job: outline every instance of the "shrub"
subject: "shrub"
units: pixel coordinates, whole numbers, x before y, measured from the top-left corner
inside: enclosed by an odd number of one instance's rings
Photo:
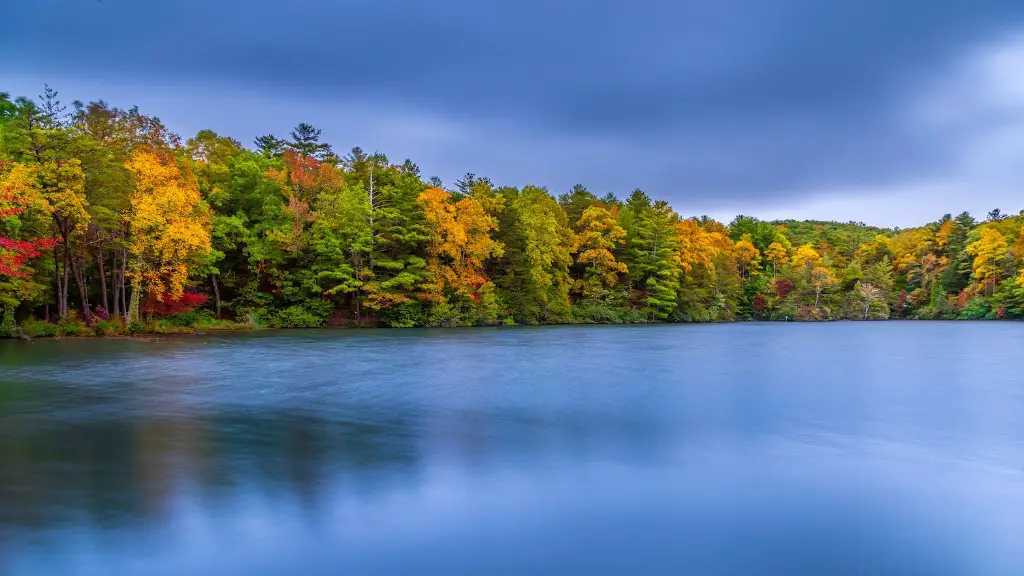
[[[827,318],[827,314],[823,309],[810,306],[803,306],[797,309],[795,319],[799,321],[822,321]]]
[[[959,318],[966,320],[976,320],[990,318],[993,313],[987,302],[983,299],[979,297],[975,297],[966,302],[960,313]]]
[[[381,311],[378,315],[379,322],[384,326],[396,328],[420,326],[424,324],[424,312],[420,303],[413,301],[409,301],[395,305]]]
[[[70,311],[67,315],[59,320],[57,325],[59,336],[81,336],[89,334],[91,332],[89,328],[79,317],[76,311]]]
[[[49,338],[59,336],[59,330],[57,325],[33,318],[31,318],[22,323],[22,329],[26,335],[32,338]]]
[[[319,300],[312,300],[300,305],[294,305],[279,311],[271,317],[270,325],[279,328],[315,328],[324,326],[334,308],[330,302]]]
[[[97,305],[93,311],[93,315],[95,320],[108,321],[110,320],[110,315],[108,311],[101,305]]]
[[[603,302],[590,300],[578,303],[571,308],[569,321],[574,323],[591,324],[612,324],[635,323],[646,323],[648,319],[646,314],[642,311],[623,306],[616,306]]]
[[[108,320],[96,320],[92,327],[93,333],[97,336],[104,336],[112,334],[116,334],[119,330],[119,326],[115,323]]]
[[[467,324],[458,309],[450,303],[447,302],[435,305],[430,308],[425,325],[429,327],[452,327],[463,326]]]
[[[17,327],[15,323],[14,312],[13,307],[5,306],[0,313],[0,338],[13,338],[17,336]]]
[[[787,304],[776,309],[771,315],[771,319],[775,321],[783,321],[796,320],[798,312],[795,306]]]

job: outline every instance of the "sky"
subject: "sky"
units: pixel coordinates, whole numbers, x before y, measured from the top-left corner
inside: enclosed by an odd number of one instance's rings
[[[1024,208],[1024,4],[1015,0],[725,0],[695,2],[687,0],[518,0],[512,3],[477,0],[290,0],[176,0],[170,3],[129,0],[37,0],[7,5],[0,23],[0,91],[35,97],[47,82],[67,101],[103,99],[119,108],[137,105],[185,137],[207,127],[249,145],[260,133],[284,136],[300,121],[315,124],[338,152],[356,146],[385,153],[396,163],[411,157],[427,176],[438,175],[448,186],[468,171],[503,185],[541,184],[557,195],[579,182],[598,194],[626,195],[636,187],[671,203],[683,216],[707,214],[727,222],[738,213],[765,218],[811,218],[910,227],[966,210],[981,218],[993,207],[1013,214]]]

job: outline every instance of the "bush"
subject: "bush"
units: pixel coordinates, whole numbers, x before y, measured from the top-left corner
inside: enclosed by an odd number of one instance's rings
[[[120,334],[122,331],[122,325],[114,321],[108,320],[97,320],[92,327],[93,333],[97,336],[103,336]]]
[[[195,332],[191,326],[183,326],[166,319],[161,319],[152,322],[145,326],[144,331],[153,334],[190,334]]]
[[[333,311],[333,305],[329,302],[321,300],[312,300],[300,305],[294,305],[279,311],[271,317],[270,325],[279,328],[315,328],[324,326]]]
[[[15,323],[14,312],[13,307],[5,306],[0,313],[0,338],[13,338],[17,336],[17,327]]]
[[[258,327],[253,323],[240,322],[231,320],[218,320],[209,315],[204,315],[199,318],[193,326],[196,330],[245,330]]]
[[[968,320],[976,320],[992,318],[994,314],[987,302],[983,298],[975,297],[967,302],[960,313],[959,319]]]
[[[778,308],[772,313],[771,320],[778,321],[787,321],[796,320],[798,312],[795,306],[787,304]]]
[[[813,322],[818,321],[823,321],[828,317],[827,313],[824,309],[811,306],[803,306],[797,309],[797,313],[795,319],[799,321]]]
[[[77,312],[72,311],[58,321],[57,327],[59,336],[82,336],[90,334],[91,330],[79,317]]]
[[[57,325],[33,318],[31,318],[22,323],[22,329],[27,336],[31,338],[50,338],[59,336],[59,329]]]
[[[429,327],[450,327],[465,326],[467,323],[458,309],[450,303],[447,302],[435,305],[430,308],[425,325]]]
[[[571,308],[569,321],[573,323],[590,324],[610,324],[643,323],[649,322],[647,316],[643,311],[623,306],[616,306],[598,301],[582,301]]]
[[[136,321],[132,321],[127,325],[126,329],[126,333],[133,336],[142,334],[146,332],[146,326],[142,322]]]
[[[378,316],[380,323],[385,326],[395,328],[405,328],[425,325],[424,312],[419,302],[412,301],[401,303],[381,311]]]

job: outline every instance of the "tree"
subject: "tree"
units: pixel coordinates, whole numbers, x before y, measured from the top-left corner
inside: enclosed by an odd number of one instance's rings
[[[505,216],[512,222],[506,235],[506,253],[510,255],[500,286],[504,294],[513,304],[513,312],[520,322],[530,323],[563,321],[570,311],[569,291],[571,282],[569,273],[574,236],[562,209],[546,190],[535,186],[527,186],[515,196],[508,196],[510,204]]]
[[[269,159],[281,156],[285,149],[287,143],[270,134],[257,137],[254,142],[257,149],[263,156]]]
[[[28,266],[31,261],[57,245],[59,239],[27,236],[19,239],[12,236],[23,234],[26,222],[22,219],[31,211],[42,212],[46,206],[45,202],[41,197],[37,185],[29,168],[20,164],[16,164],[4,174],[0,164],[0,277],[5,277],[0,283],[6,290],[0,290],[0,299],[6,308],[16,305],[19,299],[29,299],[32,293],[24,291],[24,286],[15,285],[16,280],[28,279],[33,272]],[[14,293],[8,294],[8,290]]]
[[[861,298],[864,308],[863,320],[869,320],[872,307],[875,303],[885,300],[882,290],[872,284],[864,282],[858,282],[856,287],[857,293]]]
[[[756,274],[760,273],[760,265],[761,253],[750,240],[748,235],[743,237],[746,238],[736,242],[734,249],[734,253],[739,269],[740,278],[746,278],[751,274]]]
[[[610,211],[600,206],[591,206],[585,209],[576,225],[578,232],[572,250],[577,253],[576,262],[586,268],[583,276],[577,283],[577,290],[585,298],[601,298],[618,283],[619,274],[628,272],[627,265],[616,260],[614,252],[617,246],[625,243],[626,232],[618,223]]]
[[[835,283],[835,276],[830,270],[821,266],[817,266],[811,273],[811,279],[815,294],[814,308],[819,306],[820,297],[824,290]]]
[[[593,205],[597,202],[597,197],[580,184],[577,184],[569,191],[560,195],[558,199],[559,204],[565,212],[568,220],[579,231],[578,224],[583,216],[585,210]]]
[[[129,249],[132,259],[129,276],[133,287],[129,316],[133,321],[138,318],[139,299],[144,292],[162,302],[167,295],[176,300],[183,293],[190,269],[200,263],[203,256],[211,250],[209,211],[207,205],[202,202],[194,177],[173,159],[162,158],[152,151],[140,149],[127,161],[127,167],[133,176],[134,188],[130,203],[129,221],[131,229]]]
[[[321,130],[314,127],[310,124],[306,123],[300,123],[290,134],[291,140],[285,143],[284,145],[304,157],[313,158],[335,164],[337,159],[333,153],[329,144],[320,142]]]
[[[83,315],[87,323],[91,323],[91,316],[83,267],[82,255],[74,253],[74,246],[81,243],[80,235],[90,219],[84,190],[85,176],[79,160],[73,159],[65,162],[49,161],[34,167],[35,176],[39,183],[43,199],[53,220],[56,233],[61,240],[63,257],[57,264],[58,270],[63,264],[63,272],[57,276],[59,314],[63,317],[68,313],[68,275],[69,269],[78,286]]]
[[[772,274],[774,280],[777,276],[778,265],[787,263],[789,259],[788,258],[787,251],[780,242],[772,242],[768,247],[765,253],[765,257],[772,263]]]
[[[497,304],[494,297],[494,285],[485,273],[485,261],[492,257],[500,257],[504,251],[502,245],[492,239],[490,235],[497,225],[496,221],[486,213],[480,203],[469,197],[452,203],[452,194],[439,188],[429,188],[419,196],[430,233],[430,239],[427,245],[427,271],[430,278],[424,285],[425,298],[439,306],[451,303],[472,308],[463,312],[462,322],[493,321],[497,313]],[[475,318],[467,318],[465,314],[472,314]]]
[[[816,267],[822,262],[822,257],[811,245],[802,245],[797,250],[792,257],[792,266],[797,269],[802,269]]]
[[[966,246],[966,252],[975,258],[972,265],[974,277],[980,285],[989,287],[990,294],[994,292],[995,286],[1000,277],[1007,254],[1007,243],[1005,237],[997,230],[991,227],[986,226],[979,229],[977,239]]]
[[[663,320],[670,318],[676,310],[679,286],[679,233],[678,229],[679,217],[665,201],[652,202],[643,191],[635,190],[627,201],[623,211],[623,226],[627,233],[623,262],[628,266],[630,280],[637,291],[636,299],[643,303],[648,313],[655,318]]]
[[[1008,215],[1002,213],[1002,211],[998,208],[996,208],[987,213],[987,220],[991,222],[997,222],[1006,218]]]

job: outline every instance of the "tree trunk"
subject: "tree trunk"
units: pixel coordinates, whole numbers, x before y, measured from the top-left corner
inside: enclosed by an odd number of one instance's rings
[[[68,313],[68,298],[69,276],[69,271],[68,262],[70,258],[70,250],[65,243],[63,265],[61,295],[61,318],[65,317]]]
[[[79,290],[83,318],[87,325],[91,325],[92,321],[92,315],[88,301],[87,288],[84,276],[84,271],[79,268],[76,264],[74,258],[70,258],[70,263],[73,275]]]
[[[814,307],[817,308],[819,303],[820,295],[820,290],[816,290]]]
[[[121,266],[119,275],[119,279],[121,300],[121,309],[125,316],[125,321],[129,323],[129,311],[127,302],[126,285],[127,255],[127,250],[122,250],[121,259]]]
[[[98,254],[97,258],[102,300],[102,307],[105,312],[109,313],[109,303],[107,291],[107,285],[102,246],[102,242],[100,242],[98,249]]]
[[[63,302],[62,295],[62,288],[60,272],[61,270],[58,248],[54,245],[53,252],[53,256],[55,268],[54,278],[55,280],[55,296],[56,300],[58,317],[64,317],[64,311],[61,303]]]
[[[219,288],[215,273],[210,275],[213,288],[215,298],[216,314],[216,320],[222,320],[221,303]]]
[[[112,252],[111,278],[113,302],[112,315],[117,316],[121,314],[120,299],[119,280],[118,273],[117,256],[116,252]]]
[[[136,280],[133,280],[132,285],[132,291],[130,303],[128,311],[128,322],[137,322],[139,317],[139,301],[141,288],[139,284]]]

